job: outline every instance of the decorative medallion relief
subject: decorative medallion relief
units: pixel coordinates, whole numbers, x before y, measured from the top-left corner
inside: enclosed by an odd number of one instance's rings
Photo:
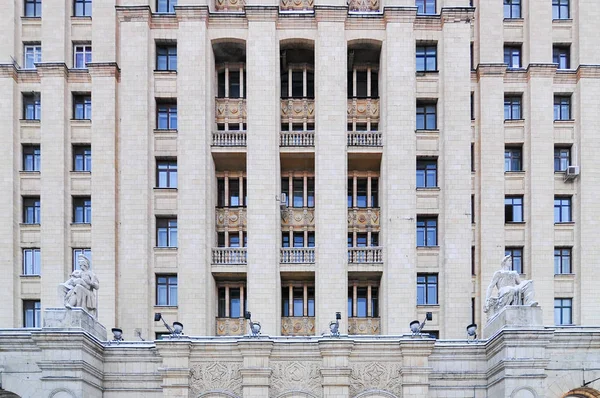
[[[282,122],[288,122],[291,120],[292,122],[301,123],[306,120],[309,123],[314,123],[315,117],[314,100],[310,99],[283,99],[281,102],[281,114]]]
[[[379,362],[369,362],[367,363],[356,363],[351,366],[352,371],[350,381],[350,396],[354,397],[364,391],[376,389],[387,391],[401,397],[402,387],[401,364],[397,363]]]
[[[280,7],[281,11],[295,11],[308,10],[312,10],[314,6],[314,0],[280,0]]]
[[[354,208],[348,210],[348,227],[352,228],[369,227],[374,227],[378,228],[380,224],[380,210],[377,208]]]
[[[241,98],[218,98],[215,100],[216,106],[216,122],[219,123],[245,123],[246,119],[246,103],[245,99]]]
[[[349,11],[356,12],[375,12],[379,11],[379,0],[349,0],[348,3]]]
[[[217,208],[216,211],[216,220],[217,228],[219,231],[227,229],[231,230],[232,229],[239,230],[240,227],[245,228],[247,224],[246,213],[246,208]]]
[[[216,318],[216,334],[219,336],[243,336],[246,332],[246,320],[243,318]]]
[[[348,100],[348,108],[347,112],[349,118],[353,119],[357,119],[358,122],[362,121],[366,122],[368,118],[372,120],[370,121],[375,121],[379,119],[380,115],[379,108],[379,99],[365,98],[360,99],[354,98]]]
[[[216,0],[215,3],[215,7],[216,11],[235,11],[239,12],[244,10],[245,5],[245,1],[243,0]]]
[[[282,327],[281,331],[283,336],[309,336],[314,335],[315,327],[315,317],[282,317]]]
[[[190,386],[191,396],[197,396],[203,392],[212,391],[228,391],[233,393],[238,396],[242,396],[242,377],[240,371],[242,364],[241,362],[210,362],[208,363],[199,363],[192,366],[191,371]]]
[[[270,388],[269,397],[276,397],[287,391],[304,391],[312,394],[316,396],[322,396],[322,381],[320,373],[321,361],[291,361],[289,362],[270,362],[272,373],[270,381]]]
[[[380,318],[348,318],[348,333],[352,335],[380,335]]]
[[[282,227],[299,227],[312,226],[314,227],[315,223],[314,208],[291,208],[291,207],[281,211]]]

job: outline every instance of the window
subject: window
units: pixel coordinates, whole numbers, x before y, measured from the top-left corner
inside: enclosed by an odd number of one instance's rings
[[[376,318],[379,317],[378,298],[378,287],[376,283],[369,282],[367,285],[355,283],[349,283],[348,294],[348,317],[361,318],[368,317],[372,317]]]
[[[571,151],[570,147],[554,147],[554,172],[564,172],[571,163]]]
[[[571,214],[571,197],[555,197],[554,202],[554,223],[567,223],[572,221]]]
[[[522,171],[522,147],[505,147],[505,172],[515,172]]]
[[[40,224],[41,219],[40,216],[40,197],[39,196],[35,197],[23,197],[23,224]]]
[[[556,325],[572,325],[572,298],[555,298],[554,303],[554,317]]]
[[[476,255],[475,246],[471,246],[471,272],[472,276],[475,276],[476,274]]]
[[[178,304],[177,279],[177,275],[156,275],[156,306],[177,306]]]
[[[416,188],[430,188],[437,187],[437,159],[417,159],[416,170]]]
[[[26,249],[23,249],[23,275],[40,275],[41,267],[41,256],[39,248],[30,248]]]
[[[35,63],[39,63],[42,62],[42,53],[40,44],[30,44],[24,46],[24,62],[23,69],[35,69]]]
[[[552,0],[553,19],[568,19],[570,18],[569,9],[569,4],[570,0]]]
[[[378,69],[368,69],[363,67],[361,68],[353,68],[348,74],[348,98],[378,98]],[[364,126],[364,127],[366,131],[366,126]]]
[[[74,65],[73,63],[75,69],[86,69],[88,63],[92,62],[92,46],[89,44],[81,44],[77,45],[74,45]]]
[[[245,290],[243,285],[236,284],[232,286],[228,285],[218,288],[218,318],[240,318],[244,316],[246,307],[245,303],[247,302],[245,295]]]
[[[437,71],[437,45],[418,45],[416,48],[416,72]]]
[[[92,107],[91,96],[88,94],[77,94],[73,96],[73,118],[77,120],[91,120],[91,105]]]
[[[516,19],[521,18],[521,0],[504,0],[504,18],[507,19]]]
[[[554,98],[554,121],[561,120],[571,120],[571,111],[570,106],[571,100],[571,96],[555,95]]]
[[[470,154],[470,160],[471,168],[471,172],[475,172],[475,144],[473,143],[471,143]]]
[[[510,255],[512,259],[512,270],[515,271],[520,274],[523,274],[523,249],[521,248],[507,247],[505,250],[505,256]]]
[[[474,92],[471,92],[470,97],[470,112],[471,120],[475,120],[475,97]]]
[[[226,207],[239,207],[244,206],[247,202],[247,196],[246,177],[230,176],[228,177],[221,177],[217,178],[217,207],[221,208]],[[227,191],[229,195],[225,195]]]
[[[417,101],[416,108],[416,130],[434,130],[437,128],[436,117],[436,103],[421,101]]]
[[[74,16],[79,17],[91,17],[92,13],[92,0],[74,0]]]
[[[522,67],[521,60],[521,45],[512,45],[510,46],[504,46],[504,64],[508,65],[508,69],[518,69]]]
[[[471,223],[474,224],[476,223],[475,218],[476,213],[475,210],[475,195],[471,195]]]
[[[160,13],[175,13],[174,6],[178,5],[177,4],[177,0],[157,0],[157,12]]]
[[[41,17],[42,9],[42,7],[41,0],[25,0],[25,4],[24,15],[26,17]]]
[[[438,305],[438,274],[417,274],[417,305]]]
[[[554,45],[553,48],[553,63],[558,65],[558,69],[570,69],[570,47],[567,45]]]
[[[40,120],[41,114],[41,101],[39,93],[32,93],[28,94],[23,94],[23,119],[28,120]]]
[[[571,260],[572,256],[571,257],[572,249],[570,248],[554,248],[554,274],[568,274],[572,273],[572,264]]]
[[[245,90],[246,82],[246,73],[243,66],[236,67],[227,66],[218,72],[217,81],[217,94],[218,98],[245,98],[246,88]]]
[[[40,155],[41,153],[40,149],[40,145],[23,145],[22,149],[23,153],[23,171],[32,172],[40,172]]]
[[[77,249],[73,249],[72,258],[72,269],[75,270],[81,269],[80,268],[78,261],[78,256],[83,255],[89,259],[91,264],[92,256],[92,252],[90,248],[75,248]]]
[[[523,196],[505,196],[505,223],[510,223],[523,222]]]
[[[436,14],[436,1],[434,0],[416,0],[417,12],[417,14],[427,15]]]
[[[282,317],[315,317],[315,293],[313,283],[291,284],[286,285],[284,281],[282,288]]]
[[[417,216],[417,247],[433,246],[437,246],[437,217],[433,217]]]
[[[505,120],[517,120],[522,119],[521,112],[521,96],[505,96],[504,103],[504,116]]]
[[[177,71],[177,45],[157,45],[156,50],[156,69],[160,71]]]
[[[84,172],[91,172],[91,160],[92,162],[91,153],[91,146],[87,145],[73,145],[73,171]]]
[[[73,223],[83,223],[87,224],[91,223],[91,197],[73,197]]]
[[[172,102],[167,103],[157,103],[157,129],[162,130],[177,130],[177,104]]]
[[[28,328],[41,328],[41,302],[38,300],[23,300],[23,327]]]
[[[348,178],[348,207],[350,208],[354,207],[363,208],[374,208],[378,207],[378,177],[362,177],[355,176]]]
[[[287,70],[283,69],[281,72],[281,98],[314,98],[314,71],[312,70],[312,66],[304,65],[303,66],[297,65],[296,66],[292,65]]]
[[[157,247],[177,247],[177,218],[156,218],[157,232]]]
[[[177,188],[177,160],[157,160],[157,166],[156,188]]]

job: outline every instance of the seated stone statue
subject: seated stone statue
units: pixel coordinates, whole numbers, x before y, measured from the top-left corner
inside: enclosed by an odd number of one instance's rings
[[[521,280],[519,275],[516,271],[512,270],[512,257],[509,255],[502,260],[501,269],[495,272],[491,282],[487,289],[484,310],[491,317],[507,305],[518,305],[535,306],[539,304],[534,299],[533,280]],[[497,296],[492,295],[494,288],[497,288]]]
[[[71,274],[69,279],[64,283],[59,285],[63,295],[64,306],[67,308],[79,307],[84,309],[93,316],[96,317],[96,299],[95,290],[99,289],[99,282],[97,276],[90,270],[90,263],[87,257],[83,255],[78,255],[78,263],[81,270],[74,270]]]

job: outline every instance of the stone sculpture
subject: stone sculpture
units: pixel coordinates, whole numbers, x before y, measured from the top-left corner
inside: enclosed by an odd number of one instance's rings
[[[72,272],[69,279],[65,282],[59,285],[63,295],[63,300],[65,308],[81,307],[94,317],[98,316],[96,311],[97,307],[95,290],[99,290],[99,280],[90,268],[90,263],[88,258],[84,255],[80,254],[77,259],[80,269]]]
[[[534,289],[532,280],[521,280],[518,272],[512,270],[512,257],[509,255],[504,257],[501,263],[501,269],[495,272],[491,282],[487,289],[484,310],[490,318],[506,306],[512,305],[537,306],[538,304],[534,299]],[[497,290],[497,296],[492,296],[495,287]]]

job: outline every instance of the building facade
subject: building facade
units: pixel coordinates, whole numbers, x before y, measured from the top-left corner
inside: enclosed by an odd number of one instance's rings
[[[8,3],[2,14],[0,125],[5,149],[0,168],[3,197],[0,227],[2,280],[1,327],[41,327],[43,309],[57,306],[57,285],[68,278],[80,253],[87,254],[100,281],[98,315],[101,324],[122,328],[127,339],[160,337],[165,328],[154,320],[154,312],[183,323],[189,336],[245,335],[244,311],[250,311],[268,336],[319,336],[340,311],[342,330],[351,334],[388,335],[406,333],[410,322],[432,312],[427,331],[442,338],[463,338],[466,324],[483,324],[487,285],[505,253],[513,256],[513,269],[534,282],[546,325],[600,325],[600,296],[593,293],[599,281],[596,238],[600,140],[595,133],[600,125],[600,57],[596,42],[599,9],[593,0],[473,0],[336,1],[195,1],[119,2],[76,0],[57,5],[48,1],[26,0]]]

